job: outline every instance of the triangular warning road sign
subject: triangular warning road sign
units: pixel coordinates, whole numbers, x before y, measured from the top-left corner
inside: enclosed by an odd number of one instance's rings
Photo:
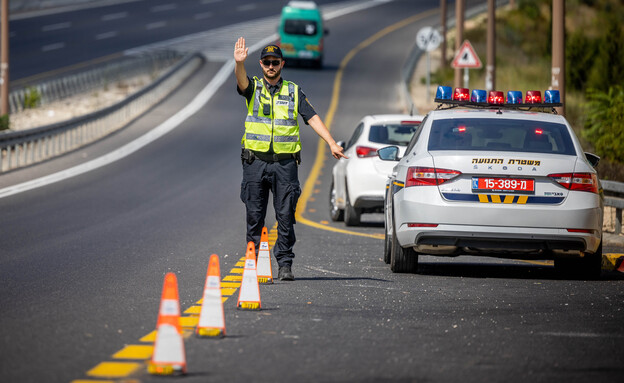
[[[468,40],[465,40],[460,48],[453,61],[451,65],[454,68],[481,68],[482,66],[481,60],[479,58],[474,49]]]

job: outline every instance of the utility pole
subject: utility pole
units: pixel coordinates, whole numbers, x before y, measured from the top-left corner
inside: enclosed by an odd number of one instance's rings
[[[440,0],[441,20],[441,27],[442,29],[441,33],[443,38],[442,40],[441,53],[441,60],[440,67],[445,68],[447,64],[446,54],[447,48],[446,44],[447,32],[447,26],[446,22],[447,18],[447,0]]]
[[[464,18],[465,4],[465,0],[456,0],[456,31],[455,50],[456,54],[459,50],[464,39],[463,35],[464,33]],[[456,88],[461,87],[462,74],[460,68],[456,68],[454,74],[454,87]]]
[[[496,43],[495,20],[495,0],[488,0],[487,41],[487,61],[486,66],[485,87],[487,91],[495,90],[496,86]]]
[[[0,7],[1,7],[0,12],[0,65],[0,116],[9,115],[9,35],[9,23],[8,6],[9,0],[1,0]]]
[[[558,113],[565,116],[565,0],[553,0],[552,7],[552,71],[551,88],[556,89],[560,91],[561,102],[564,107],[557,107],[556,109]]]

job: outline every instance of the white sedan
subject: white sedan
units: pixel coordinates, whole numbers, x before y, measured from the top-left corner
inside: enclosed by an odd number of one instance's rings
[[[517,105],[501,104],[502,94],[496,100],[465,102],[465,95],[452,100],[440,99],[440,103],[448,105],[428,114],[406,150],[390,147],[378,150],[379,156],[395,166],[386,199],[385,215],[386,239],[384,258],[395,272],[417,272],[419,254],[451,256],[464,255],[484,255],[525,259],[554,259],[555,267],[562,272],[590,278],[598,277],[601,272],[603,203],[602,190],[594,168],[599,161],[597,156],[584,152],[570,125],[563,116],[539,111],[553,107],[532,108],[543,105],[535,92],[527,93],[527,102]],[[535,105],[531,104],[530,96],[539,100]],[[547,90],[546,96],[556,93]]]
[[[332,171],[332,182],[329,201],[330,216],[333,221],[340,221],[344,219],[346,226],[360,225],[361,213],[383,212],[386,182],[392,171],[394,164],[380,160],[377,155],[377,149],[390,145],[396,145],[402,153],[422,120],[422,116],[394,114],[396,115],[372,115],[364,117],[357,126],[352,136],[346,144],[340,143],[345,149],[345,153],[348,159],[342,159],[335,164]]]

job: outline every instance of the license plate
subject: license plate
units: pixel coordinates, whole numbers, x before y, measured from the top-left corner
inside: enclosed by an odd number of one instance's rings
[[[299,51],[298,53],[298,57],[301,58],[312,58],[314,54],[313,52],[309,51]]]
[[[497,192],[504,193],[527,194],[533,194],[535,189],[535,183],[534,179],[503,178],[472,177],[472,188],[473,192]]]

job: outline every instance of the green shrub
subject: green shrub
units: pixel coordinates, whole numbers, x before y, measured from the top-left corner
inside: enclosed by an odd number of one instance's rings
[[[3,114],[5,115],[0,115],[0,131],[9,129],[10,127],[9,115],[7,114]]]
[[[607,92],[590,89],[587,93],[588,102],[587,109],[587,118],[585,124],[585,130],[581,133],[594,147],[597,155],[601,156],[620,163],[624,163],[624,129],[621,128],[624,126],[624,87],[617,85],[609,88]]]
[[[25,94],[24,104],[24,108],[28,109],[35,108],[40,104],[41,100],[41,96],[39,92],[36,88],[32,87],[28,87]]]

